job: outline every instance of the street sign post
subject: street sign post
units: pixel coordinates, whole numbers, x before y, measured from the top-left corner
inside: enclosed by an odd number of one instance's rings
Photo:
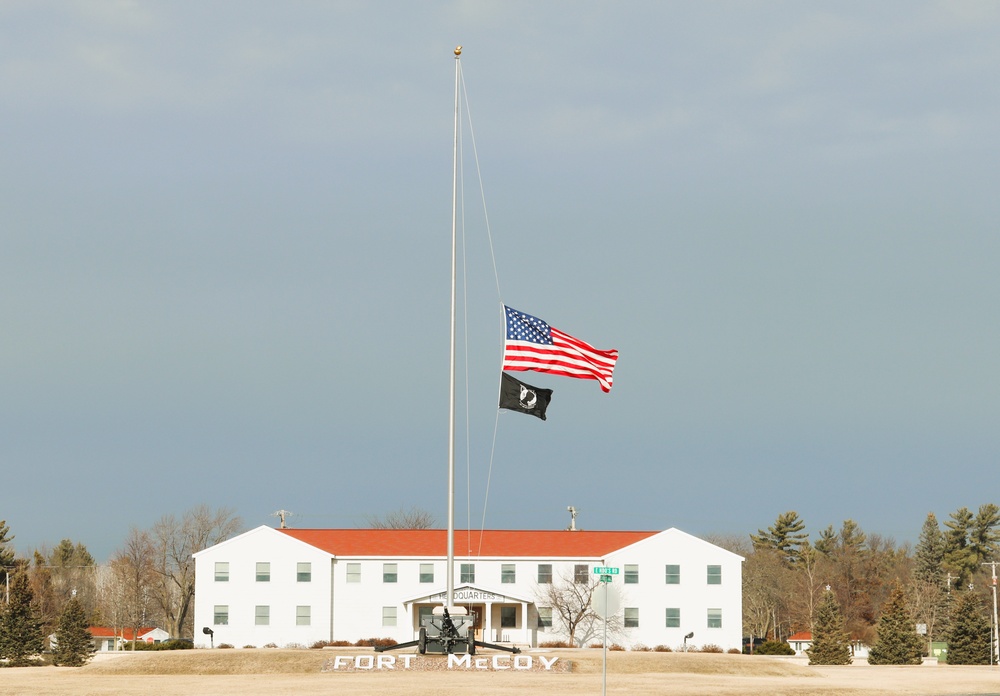
[[[599,576],[599,581],[604,585],[603,598],[599,595],[595,596],[597,613],[604,617],[603,660],[603,673],[602,696],[606,696],[607,668],[607,624],[609,615],[616,613],[619,607],[617,594],[610,599],[608,593],[608,587],[612,582],[614,576],[619,574],[620,569],[617,567],[595,566],[592,573]]]

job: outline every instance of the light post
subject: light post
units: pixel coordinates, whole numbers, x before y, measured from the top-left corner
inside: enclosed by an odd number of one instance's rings
[[[688,639],[690,639],[694,637],[694,631],[690,632],[684,636],[683,648],[685,653],[688,651],[687,644]]]

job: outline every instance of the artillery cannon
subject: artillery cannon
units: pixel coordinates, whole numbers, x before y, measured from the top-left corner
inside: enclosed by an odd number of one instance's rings
[[[475,640],[474,635],[475,616],[468,613],[464,607],[450,607],[441,606],[434,608],[432,615],[424,618],[420,627],[417,640],[402,643],[392,646],[377,646],[373,649],[378,652],[416,647],[421,655],[428,653],[437,654],[457,654],[467,653],[474,656],[477,647],[482,647],[519,654],[521,650],[515,646],[503,646]]]

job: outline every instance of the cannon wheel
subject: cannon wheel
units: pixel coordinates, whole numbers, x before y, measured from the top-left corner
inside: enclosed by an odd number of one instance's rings
[[[418,649],[419,654],[423,655],[426,653],[426,649],[427,635],[425,627],[421,626],[419,630]]]
[[[468,655],[476,655],[476,646],[475,642],[473,638],[469,638],[468,643]]]

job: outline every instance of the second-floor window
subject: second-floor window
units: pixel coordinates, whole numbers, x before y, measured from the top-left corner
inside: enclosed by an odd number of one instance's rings
[[[501,584],[511,584],[516,582],[515,564],[501,564]]]
[[[722,585],[722,565],[707,565],[707,584],[712,585]]]
[[[398,575],[397,570],[397,563],[383,563],[383,583],[396,583]]]
[[[475,583],[475,564],[469,563],[463,563],[460,567],[460,582],[465,583]]]

